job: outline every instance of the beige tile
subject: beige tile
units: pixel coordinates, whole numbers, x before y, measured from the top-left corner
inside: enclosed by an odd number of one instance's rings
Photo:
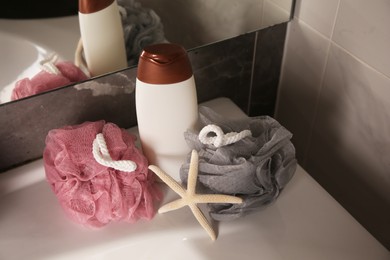
[[[265,0],[271,2],[277,6],[288,12],[292,11],[291,10],[293,0]]]
[[[325,36],[330,38],[334,24],[334,23],[339,2],[339,0],[297,0],[296,5],[295,12],[295,16],[303,21]]]
[[[310,128],[314,115],[317,97],[320,89],[322,76],[324,69],[329,42],[328,40],[305,25],[295,20],[289,24],[283,69],[279,89],[278,101],[276,115],[277,119],[294,134],[293,140],[297,150],[298,159],[302,162],[307,144]]]
[[[373,178],[362,171],[360,177],[366,179],[366,184],[375,187],[381,187],[377,190],[390,198],[388,191],[390,187],[390,162],[389,158],[390,152],[390,79],[357,60],[336,46],[332,46],[327,67],[327,71],[324,80],[324,84],[319,105],[318,116],[316,127],[317,132],[324,129],[322,137],[337,138],[338,149],[345,151],[340,155],[347,161],[354,161],[356,168],[361,169],[360,163],[369,165],[371,170],[375,169],[378,178]],[[315,149],[315,139],[312,145]],[[359,158],[358,162],[353,160]]]
[[[261,27],[263,28],[277,24],[287,21],[290,19],[290,10],[287,10],[278,5],[276,5],[274,1],[270,0],[264,0],[263,5],[263,12],[262,16]]]
[[[390,79],[363,63],[336,46],[332,46],[330,53],[319,104],[317,118],[309,148],[307,164],[307,170],[371,232],[383,241],[390,242],[390,221],[390,213],[389,209],[390,205],[390,156]]]
[[[378,70],[390,77],[390,53],[389,49],[390,43],[390,1],[386,0],[342,0],[338,15],[333,38],[335,42]]]

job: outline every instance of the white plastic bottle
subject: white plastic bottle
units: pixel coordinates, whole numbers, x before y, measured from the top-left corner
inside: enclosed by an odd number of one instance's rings
[[[181,46],[173,44],[164,43],[149,46],[144,49],[139,59],[136,84],[136,111],[139,131],[143,152],[148,159],[150,164],[156,165],[180,182],[180,167],[186,161],[186,157],[190,150],[185,141],[184,136],[184,132],[188,129],[195,129],[198,121],[198,112],[196,88],[191,66],[186,52]]]
[[[85,58],[91,76],[95,76],[122,69],[127,67],[127,59],[122,24],[117,3],[116,0],[79,0],[79,23]]]

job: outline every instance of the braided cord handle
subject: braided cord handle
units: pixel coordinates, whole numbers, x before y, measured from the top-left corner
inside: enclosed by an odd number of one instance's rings
[[[235,132],[231,132],[226,134],[224,134],[222,130],[219,126],[212,124],[206,126],[200,131],[198,139],[204,144],[211,144],[218,148],[219,147],[235,143],[246,137],[251,136],[252,136],[252,134],[250,130],[244,130],[239,133]],[[210,133],[215,133],[215,136],[209,136]]]
[[[131,172],[135,171],[137,167],[136,163],[130,160],[122,160],[114,161],[111,157],[108,150],[104,137],[102,133],[98,133],[100,134],[97,134],[95,139],[93,142],[92,152],[95,160],[100,164],[104,166],[113,168],[120,171],[127,172]]]

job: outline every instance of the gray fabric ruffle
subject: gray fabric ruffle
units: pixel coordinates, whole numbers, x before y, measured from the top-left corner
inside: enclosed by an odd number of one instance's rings
[[[241,197],[245,201],[241,204],[209,204],[211,217],[219,221],[235,219],[262,208],[271,203],[279,196],[280,192],[291,179],[296,169],[297,163],[295,156],[295,149],[291,141],[292,134],[274,119],[268,116],[248,117],[235,121],[228,120],[207,107],[201,106],[199,110],[201,127],[211,124],[221,127],[225,134],[233,131],[238,132],[248,129],[252,132],[252,137],[247,137],[233,144],[217,148],[212,145],[205,145],[198,140],[198,132],[187,131],[184,135],[189,147],[198,151],[199,155],[199,162],[198,187],[202,189],[202,193],[222,193]],[[190,158],[190,153],[186,162],[182,166],[180,171],[181,179],[185,184],[187,180]]]

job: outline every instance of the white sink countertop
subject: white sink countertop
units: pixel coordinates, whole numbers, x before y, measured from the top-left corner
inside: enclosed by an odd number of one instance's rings
[[[101,229],[93,230],[84,228],[70,221],[65,215],[46,181],[42,159],[11,170],[0,175],[0,259],[168,259],[186,259],[190,260],[203,259],[335,259],[376,259],[390,259],[390,253],[314,180],[299,166],[294,176],[275,203],[260,211],[234,221],[217,223],[218,239],[214,242],[210,240],[207,234],[197,222],[189,209],[185,208],[163,214],[158,214],[150,221],[139,221],[135,224],[121,223],[110,224]],[[224,111],[230,115],[240,115],[238,108],[225,98],[206,103],[218,112]],[[177,195],[170,191],[166,191],[166,201],[175,199]],[[134,128],[129,130],[134,133],[138,130]]]

